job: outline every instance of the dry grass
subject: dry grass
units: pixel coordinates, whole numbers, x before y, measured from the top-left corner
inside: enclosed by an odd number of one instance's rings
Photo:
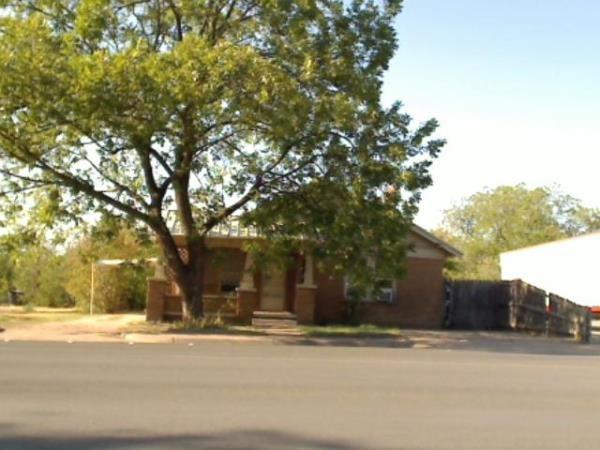
[[[0,306],[0,324],[8,324],[15,325],[54,322],[64,322],[79,319],[85,315],[76,309],[66,308],[51,308],[41,307],[32,309],[28,307],[16,306]]]
[[[144,322],[131,324],[122,328],[121,332],[125,334],[133,333],[157,335],[166,333],[185,334],[211,334],[234,335],[265,335],[266,331],[249,326],[243,326],[230,324],[217,317],[210,316],[200,320],[188,322],[179,321],[167,323],[165,322]]]
[[[257,335],[265,335],[266,331],[250,326],[235,325],[227,323],[218,317],[207,317],[198,321],[186,322],[176,322],[172,323],[167,331],[171,333],[192,334],[204,334]]]

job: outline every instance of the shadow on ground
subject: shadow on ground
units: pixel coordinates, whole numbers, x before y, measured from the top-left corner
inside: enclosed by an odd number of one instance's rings
[[[386,337],[382,338],[378,337],[339,337],[280,337],[276,339],[276,342],[287,345],[316,346],[349,347],[367,347],[390,348],[412,348],[417,344],[410,339],[402,337]]]
[[[233,431],[221,433],[177,436],[173,435],[149,436],[101,436],[79,437],[51,436],[10,436],[10,427],[1,427],[0,448],[4,450],[136,450],[224,449],[239,450],[279,449],[283,450],[302,449],[313,449],[352,450],[360,448],[352,444],[337,440],[316,439],[287,433],[261,430]]]
[[[440,331],[408,330],[400,337],[387,337],[383,338],[371,337],[362,338],[352,337],[344,338],[340,337],[330,338],[279,338],[278,342],[287,345],[355,347],[402,348],[474,351],[517,354],[548,355],[600,356],[600,337],[594,337],[590,344],[583,344],[569,338],[528,335],[516,332],[452,331],[446,330]]]

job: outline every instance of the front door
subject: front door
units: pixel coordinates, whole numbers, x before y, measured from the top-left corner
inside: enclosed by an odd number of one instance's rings
[[[261,309],[267,311],[285,311],[285,295],[286,279],[284,271],[274,271],[274,270],[267,273],[263,273],[262,282]]]

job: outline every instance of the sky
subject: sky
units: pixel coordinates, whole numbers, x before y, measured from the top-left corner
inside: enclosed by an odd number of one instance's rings
[[[416,222],[427,228],[435,228],[440,222],[444,211],[471,194],[498,185],[524,183],[530,187],[559,184],[563,191],[580,199],[587,207],[600,207],[600,0],[405,0],[404,10],[397,20],[399,47],[385,79],[383,97],[384,103],[400,100],[417,123],[435,116],[441,125],[436,135],[448,141],[432,168],[433,185],[424,192]]]

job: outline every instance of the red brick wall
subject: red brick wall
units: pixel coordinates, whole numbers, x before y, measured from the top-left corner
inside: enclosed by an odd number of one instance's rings
[[[366,305],[363,318],[363,322],[381,325],[422,328],[440,328],[443,322],[444,300],[444,284],[443,271],[444,261],[436,259],[409,258],[407,262],[407,275],[396,283],[396,297],[394,302],[390,304],[372,302]]]
[[[207,253],[206,258],[204,278],[204,295],[219,295],[221,288],[221,279],[220,275],[222,268],[227,263],[222,260],[227,257],[230,262],[235,263],[237,267],[244,267],[245,253],[239,249],[231,248],[222,248],[220,249],[210,249]],[[168,277],[171,281],[170,292],[174,294],[179,294],[179,290],[173,280],[172,274],[168,273]],[[215,259],[218,263],[213,262]]]
[[[392,304],[378,303],[365,303],[363,322],[381,325],[408,327],[439,328],[443,319],[444,281],[442,272],[444,264],[444,259],[413,258],[407,259],[407,273],[404,279],[397,281],[396,298]],[[345,316],[344,281],[342,277],[332,277],[315,269],[315,283],[318,287],[316,291],[315,323],[340,323]],[[205,275],[205,294],[219,294],[219,269],[208,263]],[[286,301],[289,310],[294,310],[295,283],[297,284],[297,270],[289,270],[287,278]],[[255,284],[260,299],[261,286],[259,273],[255,277]],[[243,251],[231,249],[240,258],[244,258]]]
[[[315,269],[314,279],[317,286],[315,309],[315,323],[338,323],[342,321],[344,317],[344,310],[345,306],[344,299],[345,291],[343,278],[335,277],[322,273],[317,269]]]
[[[407,275],[396,283],[396,297],[394,302],[390,304],[374,302],[365,303],[362,322],[385,326],[392,326],[426,328],[440,328],[443,320],[444,290],[444,283],[443,272],[444,260],[417,258],[407,258]],[[315,279],[318,287],[316,298],[315,319],[317,323],[333,323],[342,321],[344,317],[344,281],[340,278],[336,278],[317,272]]]

